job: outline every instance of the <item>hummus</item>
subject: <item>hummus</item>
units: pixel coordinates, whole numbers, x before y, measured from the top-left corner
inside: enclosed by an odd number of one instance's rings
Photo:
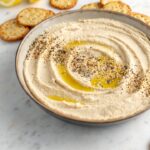
[[[147,109],[150,105],[150,42],[145,34],[137,29],[127,24],[113,20],[100,18],[102,19],[97,19],[81,20],[77,22],[71,22],[63,23],[53,26],[48,29],[34,41],[30,47],[26,58],[24,62],[24,77],[27,85],[30,91],[38,101],[52,111],[60,115],[73,119],[92,122],[96,121],[100,122],[104,122],[122,119],[132,116]]]

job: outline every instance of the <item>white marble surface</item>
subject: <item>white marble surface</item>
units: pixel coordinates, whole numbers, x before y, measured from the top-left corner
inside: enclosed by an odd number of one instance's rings
[[[25,93],[20,86],[17,80],[15,72],[15,55],[19,42],[13,43],[8,43],[0,41],[0,121],[0,150],[60,150],[95,150],[93,149],[100,150],[150,150],[150,110],[140,116],[123,124],[115,125],[108,127],[104,127],[94,128],[78,126],[67,123],[57,119],[47,114],[36,105]],[[150,0],[129,0],[125,2],[130,4],[135,11],[147,14],[150,14]],[[15,17],[18,11],[29,5],[23,4],[20,6],[8,9],[4,9],[0,8],[0,23],[9,18]],[[50,8],[48,5],[48,0],[41,0],[38,4],[34,4],[33,6]],[[79,2],[75,9],[79,8],[83,3],[94,2],[94,0],[79,0]]]

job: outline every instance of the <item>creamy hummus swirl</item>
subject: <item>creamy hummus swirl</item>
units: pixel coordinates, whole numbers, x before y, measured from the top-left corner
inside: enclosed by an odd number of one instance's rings
[[[149,62],[150,58],[150,42],[145,34],[132,26],[116,21],[108,19],[92,19],[90,20],[83,20],[76,22],[62,23],[48,29],[34,41],[30,47],[24,63],[24,77],[27,85],[32,94],[42,103],[48,108],[54,112],[73,119],[88,121],[108,121],[126,118],[144,110],[150,106],[150,101],[149,97],[150,93],[150,66]]]

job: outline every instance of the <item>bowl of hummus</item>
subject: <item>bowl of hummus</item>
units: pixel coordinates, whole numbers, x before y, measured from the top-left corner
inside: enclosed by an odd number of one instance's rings
[[[125,15],[113,12],[100,10],[79,10],[60,14],[46,20],[31,30],[21,43],[16,54],[16,70],[18,78],[23,88],[31,98],[46,110],[55,115],[73,122],[89,124],[108,124],[128,119],[141,113],[150,108],[150,43],[149,38],[150,32],[150,28],[142,22]]]

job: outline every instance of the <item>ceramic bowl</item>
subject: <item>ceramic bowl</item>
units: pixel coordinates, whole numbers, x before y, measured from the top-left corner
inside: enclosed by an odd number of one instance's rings
[[[53,112],[46,106],[40,102],[31,94],[25,82],[23,72],[24,61],[28,50],[30,45],[35,39],[39,35],[47,28],[50,26],[52,26],[62,22],[65,22],[76,21],[80,19],[86,19],[103,18],[107,18],[117,20],[128,24],[136,28],[137,28],[146,34],[147,34],[148,37],[150,37],[150,27],[145,24],[142,22],[129,16],[125,15],[115,12],[100,10],[75,10],[77,11],[72,11],[59,14],[44,21],[35,27],[28,33],[19,46],[16,55],[16,71],[18,79],[22,87],[31,98],[45,110],[50,113],[62,119],[75,123],[87,125],[106,125],[120,122],[128,119],[138,115],[139,114],[143,113],[141,112],[137,112],[139,113],[132,115],[134,116],[129,116],[127,117],[122,120],[117,120],[102,122],[87,122],[79,120],[74,120]],[[144,110],[145,111],[148,109]]]

